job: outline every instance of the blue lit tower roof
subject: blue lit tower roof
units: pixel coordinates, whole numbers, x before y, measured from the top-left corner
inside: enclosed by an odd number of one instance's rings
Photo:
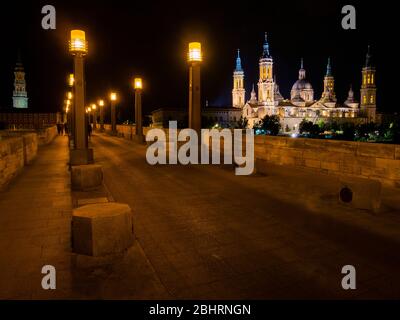
[[[368,47],[366,57],[365,66],[363,66],[367,68],[372,67],[372,57],[370,51],[370,45],[368,45]]]
[[[326,76],[332,76],[331,64],[331,60],[329,56],[328,59],[328,60],[326,72]]]
[[[263,46],[263,51],[262,58],[272,58],[271,54],[270,56],[269,46],[267,38],[267,34],[265,31],[265,38]]]
[[[243,71],[241,63],[240,53],[240,49],[237,49],[237,51],[236,66],[235,71]]]

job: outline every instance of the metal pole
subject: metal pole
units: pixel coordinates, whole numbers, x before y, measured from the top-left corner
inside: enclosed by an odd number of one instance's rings
[[[88,149],[88,144],[87,129],[85,117],[84,94],[84,57],[80,54],[76,54],[74,57],[74,73],[75,77],[74,108],[74,145],[75,149]]]
[[[115,103],[112,99],[111,102],[111,128],[112,134],[116,134],[117,130],[116,132],[116,116]]]
[[[103,131],[104,131],[104,106],[100,106],[100,130]]]
[[[136,89],[135,92],[135,113],[136,133],[136,137],[137,135],[140,139],[143,135],[142,122],[142,114],[141,95],[141,91],[140,89]]]
[[[189,128],[194,129],[199,135],[201,128],[201,115],[200,92],[200,64],[196,62],[191,62],[189,69]]]

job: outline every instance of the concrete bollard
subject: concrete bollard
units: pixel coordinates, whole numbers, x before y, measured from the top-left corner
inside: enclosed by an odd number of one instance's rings
[[[71,184],[73,190],[81,191],[93,189],[98,187],[102,185],[103,177],[102,166],[100,165],[91,164],[87,165],[71,166]]]
[[[381,203],[381,184],[379,181],[361,178],[353,177],[345,177],[340,177],[340,182],[339,201],[344,204],[360,209],[366,209],[372,211],[376,213],[379,211]]]
[[[73,210],[72,225],[72,248],[75,253],[92,256],[103,256],[112,254],[121,253],[132,245],[134,241],[133,222],[133,214],[129,205],[120,203],[111,202],[107,203],[86,205]]]

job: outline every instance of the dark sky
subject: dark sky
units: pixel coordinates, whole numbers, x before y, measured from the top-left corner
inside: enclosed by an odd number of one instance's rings
[[[202,69],[202,99],[215,106],[229,105],[231,101],[232,77],[237,47],[241,49],[242,62],[245,73],[246,99],[248,99],[252,84],[258,81],[258,60],[262,50],[264,31],[268,32],[271,53],[274,59],[274,71],[282,93],[287,99],[291,87],[298,75],[300,57],[304,57],[304,62],[308,77],[314,88],[316,98],[320,98],[326,66],[327,57],[331,56],[339,102],[345,100],[349,86],[352,82],[358,100],[361,77],[361,67],[364,62],[367,45],[371,45],[377,71],[378,91],[378,109],[386,111],[397,111],[397,104],[393,103],[395,80],[399,57],[394,45],[397,41],[393,3],[381,1],[372,5],[367,2],[315,1],[209,1],[107,1],[55,1],[16,1],[3,11],[0,23],[2,34],[2,58],[0,64],[0,108],[4,109],[12,105],[13,73],[18,47],[21,51],[27,80],[30,111],[56,111],[61,109],[63,97],[66,91],[66,75],[72,71],[72,58],[68,55],[67,44],[70,29],[80,28],[84,29],[90,46],[86,62],[87,102],[95,101],[100,97],[105,97],[111,89],[116,89],[120,96],[119,107],[127,118],[133,106],[132,79],[134,75],[142,75],[145,81],[143,101],[145,112],[164,106],[187,106],[187,77],[186,51],[188,41],[202,41],[204,53],[204,61]],[[357,11],[357,30],[342,30],[341,25],[341,9],[344,4],[354,4]],[[55,5],[57,12],[57,30],[43,30],[41,26],[41,7],[46,4]]]

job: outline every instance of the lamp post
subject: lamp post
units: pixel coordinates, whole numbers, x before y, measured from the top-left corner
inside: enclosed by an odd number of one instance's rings
[[[85,100],[84,79],[84,58],[88,50],[87,42],[85,38],[85,32],[81,30],[71,30],[69,45],[69,51],[74,57],[74,107],[75,111],[74,113],[75,123],[74,146],[74,152],[72,152],[70,161],[71,165],[79,165],[91,163],[93,160],[93,153],[88,147],[88,142],[87,129],[85,118],[85,108],[84,104]]]
[[[74,84],[75,80],[74,78],[74,74],[69,74],[67,81],[68,86],[69,86],[71,91],[70,91],[72,96],[70,100],[71,101],[69,111],[69,115],[67,119],[67,124],[69,140],[70,144],[69,145],[73,147],[75,130],[74,122],[75,118],[75,109],[73,105],[73,101],[72,97],[73,97]],[[71,144],[72,141],[72,146]]]
[[[189,128],[194,129],[198,133],[200,133],[201,127],[201,116],[200,93],[200,64],[202,60],[201,42],[190,42],[189,45],[188,55],[189,69]]]
[[[93,129],[96,130],[97,126],[97,108],[96,104],[92,104],[91,109],[92,107],[93,113]]]
[[[111,104],[111,128],[112,134],[116,135],[117,134],[116,125],[116,117],[115,102],[117,99],[117,95],[115,92],[111,92],[110,96]]]
[[[142,119],[142,113],[141,96],[141,92],[143,88],[143,84],[141,78],[138,77],[134,79],[135,99],[135,122],[136,126],[135,135],[138,142],[143,142],[143,138]]]
[[[98,103],[100,107],[100,131],[103,132],[104,130],[104,99],[103,101],[102,99],[98,101]]]

